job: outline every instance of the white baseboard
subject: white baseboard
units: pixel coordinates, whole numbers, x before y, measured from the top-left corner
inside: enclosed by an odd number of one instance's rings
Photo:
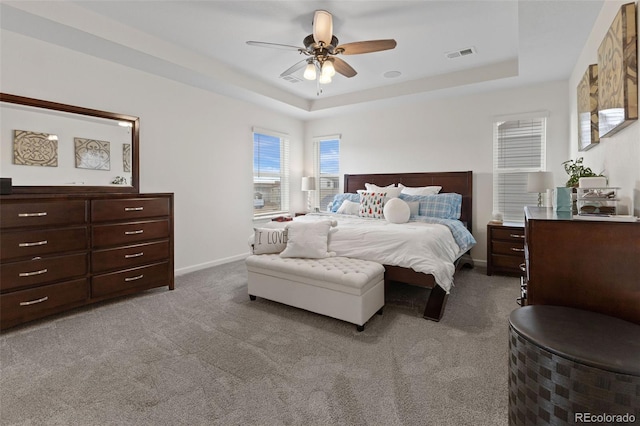
[[[175,269],[175,275],[177,276],[216,266],[244,259],[249,256],[249,253],[247,253],[219,259],[199,264],[177,269]]]

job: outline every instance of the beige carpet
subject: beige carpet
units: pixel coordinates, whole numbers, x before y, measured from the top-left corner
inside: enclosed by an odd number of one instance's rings
[[[236,262],[177,277],[175,291],[156,289],[143,294],[78,310],[6,331],[0,335],[0,424],[5,425],[435,425],[506,425],[508,397],[507,365],[507,319],[518,295],[518,278],[487,277],[483,268],[458,271],[442,322],[436,323],[420,318],[428,290],[400,286],[391,290],[382,316],[375,315],[360,334],[354,325],[261,299],[250,301],[246,290],[246,271],[243,262]]]

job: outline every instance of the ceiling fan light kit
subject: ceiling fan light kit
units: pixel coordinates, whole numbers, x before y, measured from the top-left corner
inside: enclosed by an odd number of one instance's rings
[[[331,82],[334,75],[338,73],[348,78],[354,77],[357,73],[347,62],[335,56],[340,54],[351,55],[369,53],[392,49],[396,48],[396,41],[392,39],[363,41],[339,45],[339,40],[333,33],[332,15],[327,10],[316,10],[314,14],[312,34],[305,37],[303,41],[304,47],[299,47],[274,43],[253,41],[247,41],[248,45],[298,51],[299,53],[309,57],[295,64],[280,74],[281,79],[305,67],[303,77],[308,80],[315,80],[318,88],[317,92],[318,96],[323,91],[319,88],[319,84],[327,84]]]
[[[319,45],[328,45],[332,39],[333,32],[332,17],[330,13],[324,10],[316,10],[314,14],[313,25],[313,38],[315,42]]]

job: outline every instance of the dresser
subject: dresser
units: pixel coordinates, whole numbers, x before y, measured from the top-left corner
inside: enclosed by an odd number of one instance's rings
[[[640,324],[640,222],[621,222],[573,220],[570,213],[554,212],[551,208],[525,207],[526,305],[553,305],[570,307],[597,312]]]
[[[524,263],[524,227],[522,224],[510,223],[499,223],[489,222],[487,226],[487,275],[497,274],[519,276],[523,274],[520,265]]]
[[[0,328],[5,328],[88,304],[157,287],[167,286],[171,291],[174,287],[173,246],[173,194],[23,195],[9,195],[0,197]]]

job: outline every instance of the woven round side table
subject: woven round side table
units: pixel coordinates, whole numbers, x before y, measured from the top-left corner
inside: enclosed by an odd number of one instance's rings
[[[509,425],[572,425],[584,423],[589,424],[640,424],[640,325],[597,313],[559,306],[533,305],[514,310],[510,315],[509,340]]]

